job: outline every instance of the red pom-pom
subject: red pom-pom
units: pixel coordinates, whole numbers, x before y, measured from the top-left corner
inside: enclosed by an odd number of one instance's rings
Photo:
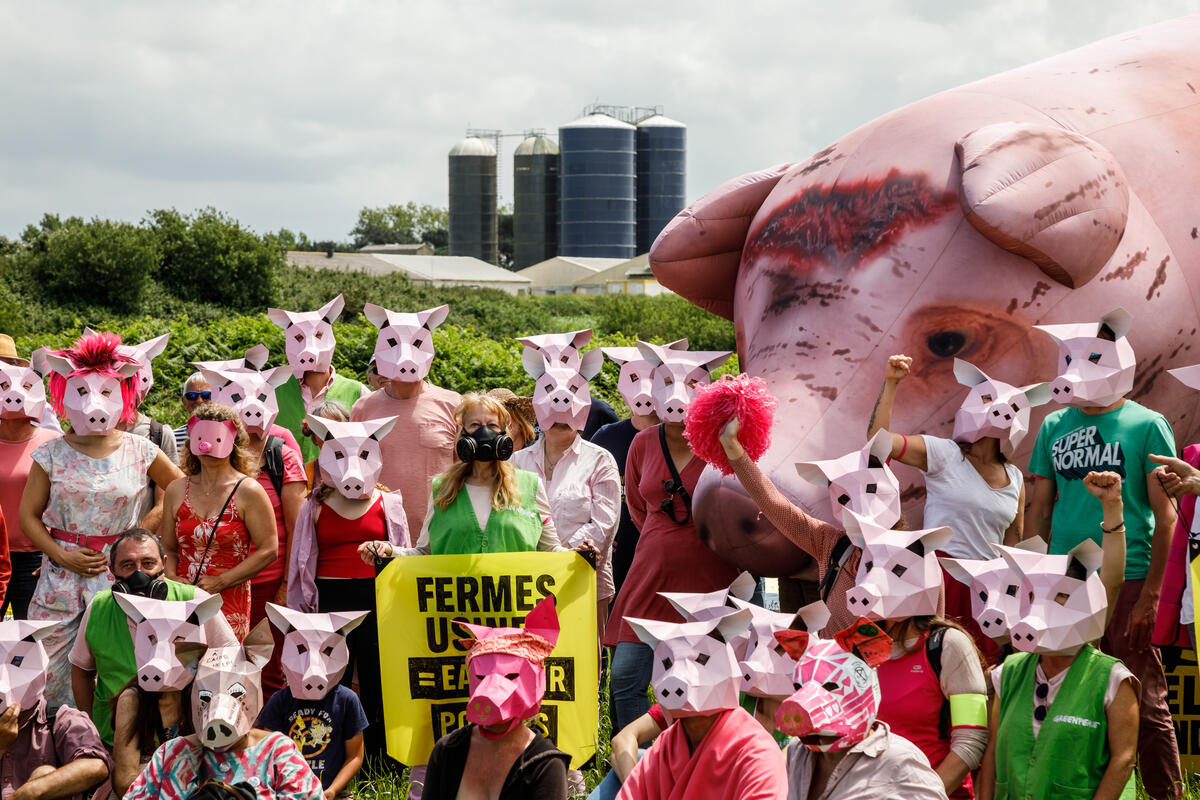
[[[736,416],[740,421],[738,439],[751,460],[757,461],[770,446],[776,400],[767,389],[763,379],[743,374],[735,377],[727,375],[715,382],[698,388],[695,397],[689,404],[685,421],[685,435],[691,446],[693,453],[719,469],[726,476],[733,472],[720,441],[720,435],[729,421]]]

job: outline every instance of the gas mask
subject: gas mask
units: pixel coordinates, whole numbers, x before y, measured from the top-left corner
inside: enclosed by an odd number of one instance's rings
[[[163,570],[151,575],[140,570],[136,570],[128,576],[117,580],[112,587],[112,591],[116,593],[130,594],[158,600],[167,600],[168,589]]]
[[[472,434],[462,433],[456,443],[456,453],[460,461],[467,463],[474,461],[487,462],[508,460],[512,455],[514,447],[512,439],[504,432],[497,432],[482,424]]]

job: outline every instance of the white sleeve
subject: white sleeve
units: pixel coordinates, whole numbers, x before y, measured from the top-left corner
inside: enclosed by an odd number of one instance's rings
[[[927,473],[935,473],[943,470],[951,457],[955,456],[962,457],[961,451],[955,441],[934,436],[922,434],[926,449]]]
[[[393,548],[393,556],[426,555],[432,554],[429,539],[429,527],[435,508],[432,497],[428,503],[426,515],[423,521],[420,534],[415,546],[408,548]]]

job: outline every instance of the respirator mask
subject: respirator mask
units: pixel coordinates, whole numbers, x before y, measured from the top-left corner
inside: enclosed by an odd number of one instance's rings
[[[513,440],[505,432],[497,432],[486,426],[482,425],[470,434],[465,433],[461,434],[456,443],[456,454],[460,461],[467,463],[474,461],[487,462],[508,460],[512,455],[514,447]]]
[[[136,569],[132,574],[125,578],[117,580],[112,587],[113,592],[136,595],[158,600],[166,600],[168,591],[167,583],[163,577],[164,571],[151,575]]]

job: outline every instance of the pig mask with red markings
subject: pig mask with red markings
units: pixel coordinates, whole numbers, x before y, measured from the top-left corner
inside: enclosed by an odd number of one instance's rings
[[[326,373],[331,367],[335,343],[332,325],[342,311],[344,304],[344,297],[340,294],[321,308],[310,312],[294,312],[273,308],[268,309],[268,317],[284,331],[286,358],[296,380],[302,380],[306,372]]]
[[[41,641],[55,629],[56,622],[8,619],[0,621],[0,714],[16,703],[22,711],[32,709],[43,698],[49,666],[49,658]]]
[[[379,442],[390,432],[398,417],[392,417],[354,422],[344,422],[308,415],[305,419],[311,431],[323,441],[318,462],[326,481],[345,497],[352,500],[369,498],[374,491],[383,467],[383,462]]]
[[[654,366],[652,381],[652,392],[655,412],[662,423],[684,423],[687,408],[694,396],[696,386],[712,382],[710,372],[728,360],[732,353],[727,351],[696,351],[680,350],[639,341],[638,348],[644,359]]]
[[[1103,555],[1101,548],[1088,538],[1064,555],[1048,555],[994,544],[1009,566],[1020,576],[1022,585],[1018,618],[1011,621],[1011,640],[1014,648],[1021,651],[1048,654],[1075,654],[1086,644],[1100,639],[1105,630],[1108,606],[1107,593],[1098,573]]]
[[[46,393],[43,378],[30,366],[14,365],[0,362],[0,418],[7,419],[29,418],[36,421],[41,419],[46,407]]]
[[[284,637],[280,662],[293,696],[300,700],[321,700],[339,683],[348,665],[349,655],[346,636],[363,622],[370,612],[304,613],[268,602],[265,607],[267,617]]]
[[[606,347],[601,349],[604,355],[619,365],[618,391],[634,416],[648,416],[655,413],[653,393],[653,365],[643,357],[639,349],[635,347]],[[687,350],[688,339],[681,339],[663,346],[668,349],[679,350]]]
[[[843,512],[847,536],[854,545],[862,550],[854,587],[846,593],[847,607],[853,614],[879,620],[937,614],[943,581],[941,569],[935,551],[950,543],[953,533],[948,527],[916,530],[893,530],[879,525],[850,511]]]
[[[809,632],[790,630],[775,633],[776,639],[795,661],[793,675],[794,693],[781,704],[776,714],[776,726],[779,731],[799,738],[804,745],[817,752],[836,752],[848,750],[866,737],[875,722],[880,700],[880,691],[875,667],[889,659],[892,641],[872,622],[861,619],[829,641]]]
[[[480,727],[480,732],[485,738],[498,739],[515,729],[521,722],[537,715],[545,692],[545,659],[553,650],[559,635],[559,624],[553,595],[547,595],[526,615],[524,628],[494,628],[457,621],[459,625],[469,630],[473,638],[459,642],[469,647],[466,658],[469,687],[469,699],[466,709],[466,719]]]
[[[428,375],[435,354],[432,331],[445,320],[449,312],[449,306],[445,305],[413,313],[396,312],[368,302],[364,307],[364,315],[379,330],[374,351],[376,367],[381,376],[390,380],[413,382],[424,380]]]
[[[659,704],[674,717],[711,715],[738,706],[741,677],[733,641],[745,632],[750,622],[750,611],[728,609],[726,614],[701,621],[678,623],[625,617],[626,621],[641,641],[654,649],[651,683]]]
[[[834,517],[844,528],[847,524],[843,511],[847,509],[884,527],[892,527],[901,517],[900,487],[899,482],[887,463],[892,447],[892,436],[885,430],[879,430],[862,449],[832,460],[798,463],[795,468],[800,476],[813,484],[827,486]]]
[[[960,384],[971,388],[955,415],[952,437],[955,441],[972,443],[987,437],[999,439],[1002,452],[1010,459],[1030,429],[1030,409],[1050,401],[1050,384],[1043,383],[1023,388],[1013,386],[990,377],[973,365],[960,359],[954,359],[954,373]]]
[[[793,614],[776,612],[736,598],[730,598],[734,607],[748,609],[751,613],[750,629],[744,641],[739,640],[740,650],[741,691],[752,696],[770,698],[786,698],[795,691],[793,679],[795,660],[779,642],[774,634],[785,631],[802,631],[815,636],[829,623],[830,613],[824,602],[820,601],[804,606]]]
[[[223,598],[218,594],[199,599],[183,600],[161,600],[115,592],[113,596],[116,603],[136,625],[133,635],[134,654],[137,667],[136,677],[140,688],[149,692],[158,692],[184,689],[193,679],[197,666],[194,660],[189,663],[182,661],[175,646],[177,642],[206,645],[206,638],[203,625],[220,612]]]
[[[212,390],[212,402],[228,407],[238,413],[247,432],[253,436],[263,439],[267,436],[279,413],[275,389],[288,381],[291,376],[290,368],[283,366],[260,372],[251,368],[233,369],[213,369],[201,366],[200,371]]]
[[[1049,385],[1050,399],[1057,403],[1077,407],[1095,406],[1104,407],[1116,403],[1132,390],[1135,376],[1136,360],[1132,346],[1125,337],[1133,319],[1124,309],[1118,308],[1101,317],[1098,322],[1078,324],[1042,325],[1033,327],[1050,335],[1058,344],[1058,376]],[[1111,331],[1114,342],[1100,336],[1104,327]]]
[[[995,559],[980,560],[939,557],[939,561],[952,578],[969,587],[971,599],[972,615],[985,635],[1006,644],[1010,636],[1010,626],[1020,618],[1020,604],[1023,596],[1020,574],[1012,569],[1004,558],[998,555]],[[1031,552],[1046,554],[1046,542],[1037,536],[1022,541],[1016,547]]]
[[[250,732],[262,708],[261,670],[269,661],[274,646],[269,622],[264,618],[251,631],[240,645],[210,648],[189,642],[175,643],[180,662],[198,661],[196,675],[192,685],[191,704],[194,729],[202,747],[219,752],[226,751]]]
[[[538,425],[546,431],[555,424],[562,423],[577,431],[583,431],[591,408],[591,399],[588,383],[603,367],[603,353],[598,349],[592,349],[581,357],[578,367],[568,367],[547,358],[544,352],[538,354],[538,360],[523,359],[527,372],[535,381],[532,403]]]

